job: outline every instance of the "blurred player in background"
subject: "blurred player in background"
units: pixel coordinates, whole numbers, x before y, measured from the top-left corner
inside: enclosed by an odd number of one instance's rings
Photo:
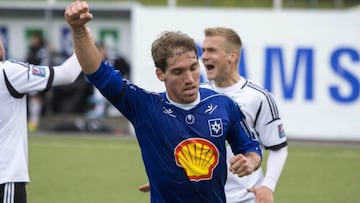
[[[81,69],[75,55],[72,56],[61,65],[53,67],[41,66],[37,66],[22,62],[13,60],[6,60],[5,51],[2,43],[0,40],[0,113],[0,203],[26,203],[26,184],[29,183],[28,162],[28,149],[27,116],[26,94],[28,93],[46,90],[53,86],[68,84],[74,81],[80,73]]]
[[[40,32],[34,32],[30,38],[30,44],[28,48],[28,52],[25,61],[29,63],[29,64],[45,66],[49,66],[50,62],[50,53],[48,49],[42,33]],[[41,91],[39,92],[32,92],[27,95],[28,99],[28,131],[37,131],[44,108],[45,100],[45,91]]]
[[[287,158],[287,142],[282,121],[276,104],[271,94],[265,89],[254,82],[240,76],[238,69],[239,65],[242,42],[239,36],[236,32],[228,28],[218,27],[204,29],[205,38],[202,45],[203,54],[201,58],[206,69],[207,77],[210,82],[204,86],[225,94],[231,97],[238,103],[245,115],[248,123],[256,132],[256,136],[263,147],[269,152],[267,160],[265,178],[260,168],[250,175],[240,178],[233,174],[229,173],[225,188],[228,203],[256,203],[260,202],[269,203],[273,203],[273,193]],[[228,162],[233,156],[231,148],[227,145],[227,156]]]
[[[67,6],[65,13],[65,18],[72,30],[75,52],[86,76],[114,106],[133,124],[138,141],[141,148],[142,156],[151,187],[151,202],[187,202],[225,202],[224,186],[227,172],[225,140],[228,140],[235,154],[230,165],[231,172],[241,176],[249,174],[260,166],[261,154],[258,142],[253,139],[238,105],[228,97],[208,89],[199,89],[200,69],[195,41],[188,36],[180,32],[165,32],[153,42],[151,51],[156,68],[156,77],[165,84],[166,92],[159,93],[149,92],[123,79],[121,72],[116,70],[108,63],[102,60],[101,55],[96,47],[86,23],[93,18],[86,1],[76,1]]]

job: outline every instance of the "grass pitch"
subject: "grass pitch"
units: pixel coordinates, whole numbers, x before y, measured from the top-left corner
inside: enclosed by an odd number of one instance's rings
[[[138,191],[137,187],[147,181],[138,145],[135,139],[129,139],[106,135],[93,136],[77,135],[39,135],[33,134],[29,136],[30,174],[31,182],[27,188],[29,203],[100,203],[104,202],[115,203],[142,203],[149,202],[149,195]],[[315,146],[293,145],[289,141],[289,156],[275,193],[275,203],[316,203],[360,202],[360,146],[347,147],[343,146]],[[267,163],[263,162],[264,168]]]
[[[136,140],[122,139],[108,135],[102,136],[74,136],[62,135],[58,136],[51,135],[47,136],[29,136],[30,170],[30,176],[31,182],[28,188],[28,203],[101,203],[105,202],[112,203],[121,202],[128,203],[135,202],[149,202],[149,194],[140,193],[137,189],[138,185],[145,183],[147,179]]]

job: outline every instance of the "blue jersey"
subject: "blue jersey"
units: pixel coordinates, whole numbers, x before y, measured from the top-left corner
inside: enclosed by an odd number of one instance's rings
[[[224,187],[227,175],[226,153],[225,140],[229,142],[235,154],[251,152],[255,152],[261,155],[258,142],[251,138],[251,134],[246,125],[245,119],[238,106],[234,101],[225,95],[216,93],[212,90],[199,88],[200,102],[190,110],[185,110],[170,103],[165,92],[161,93],[149,92],[121,78],[121,74],[106,63],[102,63],[97,72],[88,76],[89,81],[95,85],[102,93],[133,125],[140,146],[144,164],[148,176],[151,189],[151,202],[182,202],[186,203],[193,202],[225,202]]]

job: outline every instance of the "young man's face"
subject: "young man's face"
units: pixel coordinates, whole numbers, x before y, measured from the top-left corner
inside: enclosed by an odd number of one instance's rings
[[[226,80],[227,78],[227,74],[231,74],[231,66],[230,68],[231,60],[231,55],[226,52],[225,49],[225,40],[223,37],[219,36],[211,36],[209,37],[205,37],[205,38],[202,45],[202,50],[203,52],[202,57],[202,61],[206,69],[207,79],[209,80],[213,80],[217,81],[222,80]]]
[[[190,103],[196,100],[198,95],[198,91],[200,79],[200,69],[199,64],[196,53],[192,52],[186,52],[172,58],[168,59],[168,66],[164,74],[159,68],[156,69],[156,73],[158,78],[165,83],[165,87],[168,95],[171,100],[178,103],[185,104]]]

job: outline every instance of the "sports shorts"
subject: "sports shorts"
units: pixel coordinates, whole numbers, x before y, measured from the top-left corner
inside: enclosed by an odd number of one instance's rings
[[[26,192],[25,185],[27,185],[23,182],[10,182],[8,183],[0,184],[0,203],[26,203]]]

